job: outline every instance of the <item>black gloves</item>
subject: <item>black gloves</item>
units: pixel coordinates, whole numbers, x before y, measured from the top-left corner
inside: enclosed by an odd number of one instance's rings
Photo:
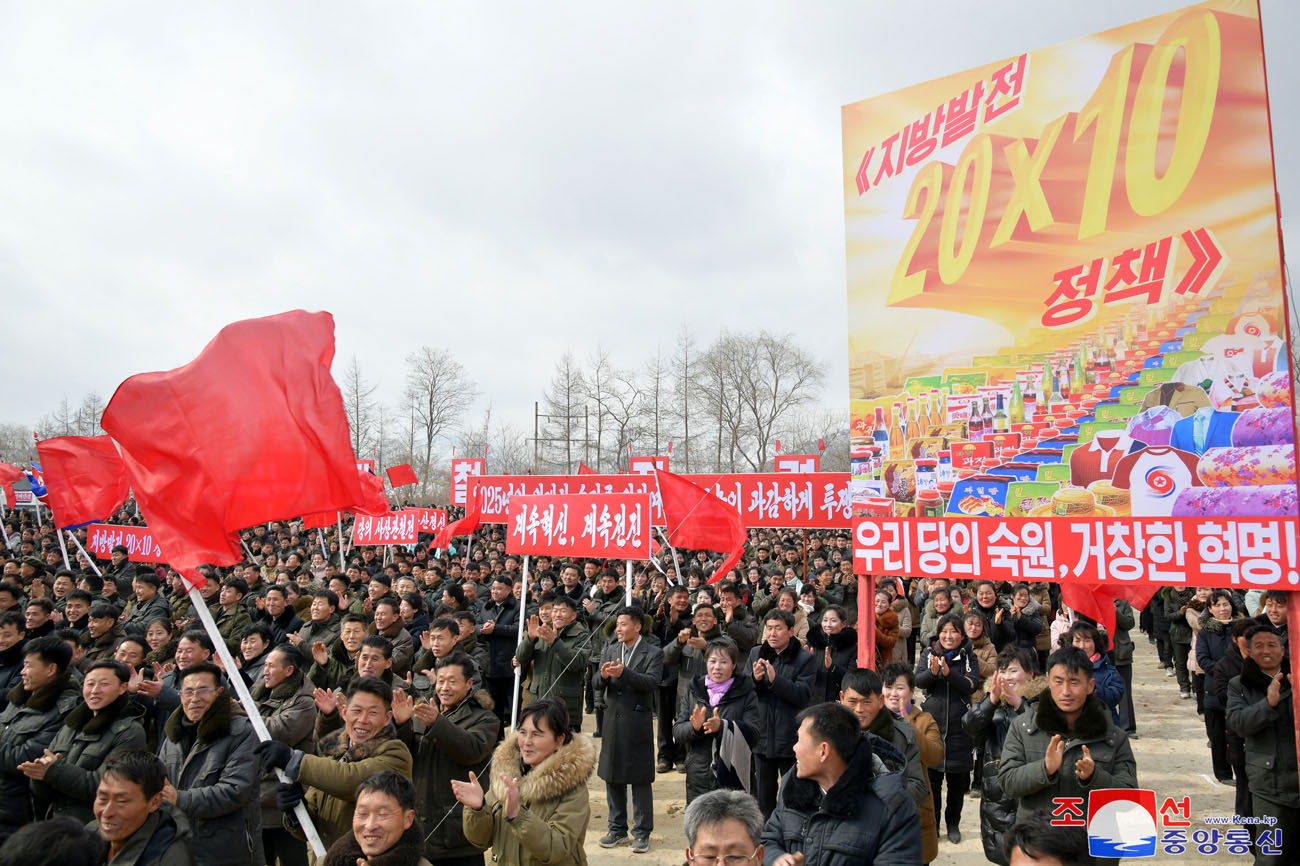
[[[277,786],[276,793],[276,805],[282,812],[291,812],[298,803],[302,801],[304,794],[304,790],[300,783],[282,783]]]
[[[286,768],[292,756],[293,751],[288,745],[272,740],[259,742],[255,749],[265,769],[282,769]]]

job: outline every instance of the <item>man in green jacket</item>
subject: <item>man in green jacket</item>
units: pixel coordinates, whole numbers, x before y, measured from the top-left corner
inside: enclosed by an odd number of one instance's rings
[[[527,626],[528,634],[517,650],[516,659],[521,666],[532,664],[532,677],[529,693],[533,701],[546,697],[555,697],[564,701],[569,711],[573,730],[579,731],[582,717],[582,697],[583,681],[587,674],[587,661],[588,629],[578,618],[578,606],[576,601],[566,595],[557,595],[552,608],[552,621],[543,624],[537,616],[530,617]]]
[[[1089,791],[1104,788],[1134,788],[1138,785],[1135,760],[1126,734],[1112,722],[1110,712],[1094,694],[1093,666],[1087,655],[1076,647],[1065,647],[1054,652],[1048,659],[1048,691],[1041,694],[1035,710],[1018,716],[1007,733],[997,779],[1007,797],[1021,798],[1021,810],[1051,815],[1055,798],[1070,797],[1086,799]]]

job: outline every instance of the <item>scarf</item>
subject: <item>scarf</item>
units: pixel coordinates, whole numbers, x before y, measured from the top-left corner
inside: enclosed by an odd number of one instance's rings
[[[709,704],[712,708],[718,706],[733,684],[735,679],[734,676],[720,683],[716,683],[706,676],[705,681],[709,699]]]

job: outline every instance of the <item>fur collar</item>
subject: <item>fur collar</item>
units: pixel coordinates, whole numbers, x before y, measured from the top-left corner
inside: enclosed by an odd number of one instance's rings
[[[139,719],[143,717],[143,709],[131,701],[129,694],[124,694],[96,715],[82,700],[65,718],[64,724],[73,730],[89,735],[95,735],[103,733],[120,717]]]
[[[867,736],[872,752],[873,774],[896,773],[904,773],[907,769],[907,758],[893,743],[894,730],[892,720],[898,718],[886,709],[881,712],[878,717],[883,716],[890,720],[890,730],[884,734],[877,734],[873,732],[868,732]]]
[[[1047,680],[1045,676],[1037,675],[1023,684],[1020,688],[1018,692],[1022,700],[1032,700],[1036,699],[1047,690]],[[1004,698],[1001,703],[1009,707],[1009,705]]]
[[[765,641],[760,645],[759,658],[770,661],[775,661],[779,660],[788,663],[796,659],[804,647],[798,638],[792,636],[788,645],[784,650],[778,653]]]
[[[10,667],[21,666],[23,659],[23,652],[25,645],[25,640],[21,640],[6,650],[0,651],[0,667]]]
[[[821,811],[840,819],[853,817],[864,791],[869,789],[876,775],[876,770],[873,749],[880,741],[872,741],[863,735],[844,773],[831,789],[823,796],[817,783],[810,779],[802,779],[792,774],[779,793],[780,798],[786,806],[801,812]]]
[[[213,742],[230,735],[233,714],[232,703],[228,692],[222,691],[197,724],[196,742]],[[169,716],[164,726],[164,732],[168,740],[182,744],[186,738],[184,727],[185,717],[183,708],[179,707]]]
[[[317,743],[317,755],[350,763],[354,763],[372,757],[385,742],[396,737],[396,728],[391,721],[386,728],[362,743],[354,745],[348,739],[346,728],[339,728],[320,738]]]
[[[1243,660],[1240,674],[1243,684],[1250,686],[1261,691],[1267,691],[1272,679],[1264,674],[1255,661],[1250,657]],[[1289,660],[1284,652],[1281,667],[1282,672],[1289,674]],[[1290,689],[1284,688],[1283,693]]]
[[[294,696],[302,689],[306,674],[296,669],[293,674],[281,684],[268,692],[264,679],[260,678],[251,691],[252,696],[257,703],[266,700],[284,701]]]
[[[1220,621],[1207,612],[1198,619],[1198,628],[1202,631],[1209,633],[1228,633],[1232,626],[1241,616],[1235,613],[1230,621],[1226,623]]]
[[[501,803],[505,801],[505,789],[500,777],[503,773],[520,779],[519,787],[520,803],[526,805],[559,799],[580,786],[585,786],[595,766],[595,748],[590,738],[582,734],[575,734],[571,742],[563,745],[554,753],[521,777],[522,761],[517,744],[517,735],[512,733],[497,746],[492,759],[492,791]]]
[[[1044,690],[1037,702],[1036,723],[1038,728],[1046,733],[1059,734],[1070,739],[1088,741],[1106,738],[1109,729],[1109,711],[1095,694],[1089,695],[1081,715],[1076,719],[1072,730],[1054,702],[1050,690]]]
[[[69,688],[70,682],[70,675],[66,672],[59,675],[52,681],[32,692],[28,691],[22,684],[21,680],[9,692],[7,698],[10,704],[25,707],[36,712],[45,712],[55,707],[63,692]]]
[[[419,863],[423,855],[423,833],[418,817],[393,846],[383,853],[365,858],[353,833],[350,831],[331,845],[324,858],[321,862],[322,866],[354,866],[359,862],[364,862],[372,866],[408,866]]]

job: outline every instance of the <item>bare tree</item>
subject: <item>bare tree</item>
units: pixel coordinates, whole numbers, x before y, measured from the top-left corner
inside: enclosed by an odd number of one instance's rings
[[[606,397],[602,412],[608,419],[617,441],[613,469],[630,468],[630,446],[640,438],[643,430],[641,405],[645,403],[644,394],[632,375],[623,371],[615,371],[606,390]]]
[[[617,374],[610,361],[608,350],[598,343],[595,351],[589,360],[589,368],[584,376],[585,386],[584,394],[595,413],[596,430],[595,435],[595,470],[602,472],[604,453],[603,449],[605,424],[608,414],[608,406],[614,379]]]
[[[421,461],[421,495],[426,495],[429,471],[432,459],[434,441],[450,431],[477,393],[476,387],[466,374],[462,365],[446,350],[425,346],[407,357],[407,394],[414,417],[412,428],[418,427],[418,438],[413,428],[411,436],[422,444],[423,454]]]
[[[363,375],[357,357],[353,354],[343,375],[342,392],[345,409],[350,427],[354,454],[360,456],[377,442],[376,427],[379,422],[380,413],[378,403],[374,396],[378,386],[366,380]]]
[[[92,391],[83,398],[75,416],[75,426],[79,436],[95,436],[102,432],[99,424],[106,405],[104,400],[98,392]]]
[[[41,418],[36,429],[43,439],[58,436],[77,435],[77,413],[71,406],[68,400],[65,396],[54,412]]]
[[[35,458],[34,440],[31,427],[23,424],[0,423],[0,461],[6,462],[17,465]]]
[[[676,350],[671,363],[672,387],[676,401],[675,414],[682,426],[682,444],[684,471],[690,472],[691,440],[691,400],[697,374],[696,368],[697,362],[694,339],[687,327],[684,323],[677,339]]]
[[[575,440],[575,428],[577,420],[581,415],[586,388],[582,373],[575,361],[571,352],[566,352],[556,365],[554,374],[544,396],[545,413],[547,417],[546,430],[546,451],[557,456],[547,461],[551,466],[559,469],[562,474],[571,474],[574,469],[572,446]]]
[[[642,414],[647,418],[646,431],[650,438],[652,455],[660,455],[661,433],[667,432],[664,428],[663,422],[664,418],[663,411],[667,396],[666,391],[669,371],[665,363],[661,346],[656,346],[655,352],[646,365],[645,372]]]

